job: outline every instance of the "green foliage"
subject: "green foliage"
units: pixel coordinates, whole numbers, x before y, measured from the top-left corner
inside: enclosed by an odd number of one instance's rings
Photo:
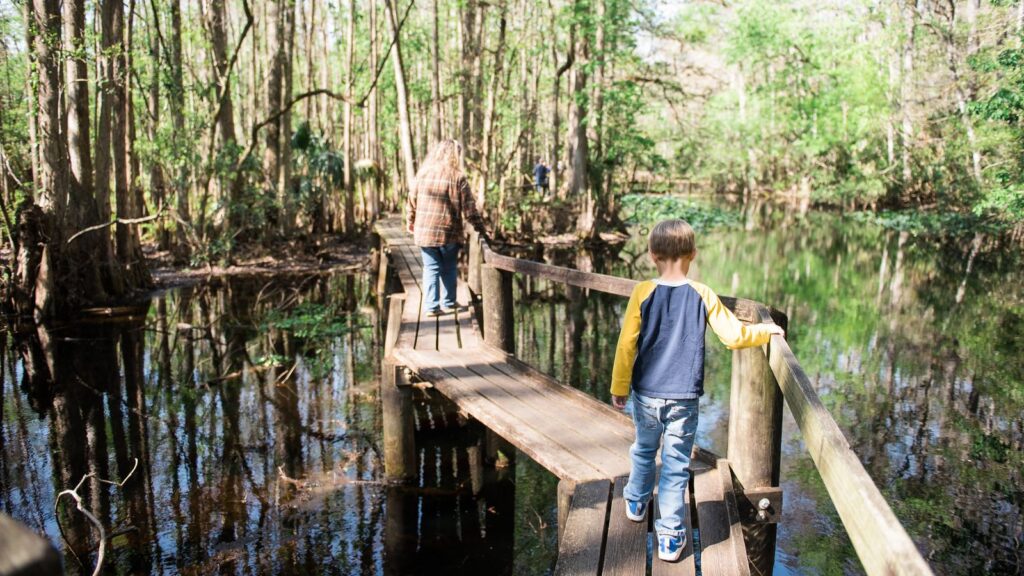
[[[936,237],[941,236],[963,236],[978,232],[993,233],[1002,232],[1006,228],[1005,224],[970,213],[947,212],[943,213],[910,210],[903,211],[855,212],[849,215],[854,222],[867,223],[891,230],[905,231],[915,235]]]
[[[677,218],[687,221],[696,231],[701,232],[720,227],[737,226],[741,221],[740,216],[735,210],[712,206],[689,199],[673,196],[631,194],[622,198],[621,203],[629,223],[650,226],[664,219]]]
[[[289,310],[273,310],[267,314],[261,326],[262,329],[275,329],[290,333],[297,338],[307,340],[316,340],[333,338],[346,334],[350,330],[347,320],[347,315],[336,308],[313,302],[305,302]]]
[[[292,189],[293,199],[303,212],[312,218],[323,218],[322,209],[325,198],[341,188],[344,182],[344,161],[342,152],[331,147],[330,142],[313,132],[308,122],[302,122],[292,137],[291,144],[295,155],[293,159],[298,170],[298,180]]]

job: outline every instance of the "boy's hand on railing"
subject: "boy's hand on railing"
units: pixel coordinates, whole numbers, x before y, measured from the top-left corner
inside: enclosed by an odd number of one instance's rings
[[[768,324],[768,332],[773,335],[778,335],[785,338],[785,333],[784,329],[780,326],[776,324]]]
[[[622,396],[612,395],[611,402],[614,407],[619,410],[624,410],[626,405],[627,400],[627,396]]]

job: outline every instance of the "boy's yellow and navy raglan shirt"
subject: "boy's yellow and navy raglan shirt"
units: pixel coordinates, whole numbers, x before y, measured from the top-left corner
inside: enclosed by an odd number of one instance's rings
[[[636,285],[628,302],[614,362],[611,393],[617,396],[627,396],[631,386],[636,393],[656,398],[673,399],[694,399],[703,395],[705,339],[706,328],[709,324],[723,344],[732,349],[768,344],[771,336],[766,325],[745,325],[723,304],[712,290],[703,284],[689,280],[676,283],[650,279]]]

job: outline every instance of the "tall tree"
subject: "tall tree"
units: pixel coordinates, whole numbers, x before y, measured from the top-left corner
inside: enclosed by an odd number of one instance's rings
[[[114,189],[118,219],[115,229],[117,259],[123,267],[123,275],[129,287],[135,288],[150,285],[150,279],[138,233],[137,225],[130,221],[140,216],[131,183],[129,148],[129,141],[132,100],[130,96],[129,82],[130,72],[127,59],[128,48],[125,35],[124,3],[119,0],[104,0],[102,7],[102,33],[105,44],[113,50],[112,65],[109,70],[111,76],[106,79],[112,86],[112,99],[111,140],[113,161]]]
[[[39,214],[37,229],[20,240],[20,244],[27,249],[45,239],[45,244],[40,253],[33,253],[19,259],[19,283],[24,299],[32,303],[37,318],[52,316],[65,295],[57,292],[58,287],[67,288],[59,281],[59,271],[54,266],[60,264],[60,252],[64,237],[62,227],[66,209],[68,183],[66,142],[61,133],[60,118],[60,82],[61,18],[59,0],[31,0],[32,49],[37,71],[36,81],[37,137],[40,149],[38,167],[35,176],[36,195],[34,202]]]
[[[65,81],[67,140],[70,174],[68,222],[75,230],[98,224],[99,220],[94,194],[89,112],[90,100],[88,69],[86,60],[85,23],[85,0],[65,0],[63,22],[67,55]],[[73,267],[72,275],[84,293],[93,295],[93,299],[102,299],[105,292],[101,277],[101,250],[99,244],[106,241],[109,236],[93,233],[79,238],[67,247],[69,261]]]
[[[232,150],[238,148],[234,114],[234,104],[231,88],[231,64],[227,46],[227,16],[224,2],[217,0],[206,0],[206,17],[214,59],[215,75],[215,83],[218,97],[216,117],[217,131],[220,138],[221,149]],[[243,225],[242,220],[243,210],[240,205],[243,200],[243,179],[231,177],[228,195],[228,226],[231,231],[239,231]],[[234,154],[230,155],[234,160]]]
[[[188,242],[185,227],[191,225],[191,214],[189,197],[190,185],[187,165],[182,157],[187,141],[185,130],[185,101],[184,68],[182,52],[182,21],[180,0],[169,0],[171,24],[171,31],[168,51],[168,66],[170,71],[169,100],[173,126],[174,152],[178,170],[175,176],[174,188],[176,196],[177,223],[174,246],[179,260],[184,261],[188,256]]]
[[[343,151],[344,217],[344,232],[351,236],[355,231],[354,196],[355,195],[353,161],[354,155],[352,151],[353,141],[352,135],[353,127],[353,105],[355,70],[355,32],[356,4],[355,0],[349,0],[348,5],[345,85],[345,101],[343,105],[344,120]]]
[[[160,100],[160,88],[162,84],[160,14],[154,2],[150,2],[150,27],[148,31],[149,39],[150,58],[149,115],[149,137],[152,142],[158,141],[161,115]],[[151,201],[156,205],[158,210],[166,209],[166,180],[162,165],[159,160],[155,159],[151,161],[149,178]],[[160,249],[165,250],[170,248],[170,236],[161,218],[157,224],[157,241]]]
[[[268,114],[273,114],[282,108],[282,94],[285,70],[285,62],[287,54],[285,21],[287,17],[286,0],[269,0],[266,4],[266,43],[269,60],[266,87],[266,109]],[[280,185],[281,170],[282,128],[281,118],[277,117],[268,124],[265,130],[265,148],[263,158],[263,164],[265,179],[277,200],[279,215],[278,230],[283,234],[286,230],[287,197],[286,192]]]
[[[402,158],[404,165],[405,182],[407,193],[412,190],[412,185],[416,170],[416,166],[409,112],[409,100],[405,77],[405,69],[402,54],[399,22],[395,4],[398,0],[385,0],[388,22],[392,34],[393,46],[392,59],[395,79],[398,114],[398,128]]]

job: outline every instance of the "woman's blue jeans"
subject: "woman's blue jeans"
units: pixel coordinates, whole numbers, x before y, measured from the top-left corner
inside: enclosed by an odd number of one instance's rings
[[[460,245],[456,243],[452,243],[437,247],[421,247],[421,252],[423,263],[423,277],[422,282],[425,300],[424,304],[427,311],[440,310],[442,300],[440,291],[443,287],[443,298],[444,306],[451,308],[456,307],[457,263]]]
[[[658,535],[680,535],[684,533],[685,504],[684,491],[688,489],[690,457],[698,422],[698,399],[675,400],[646,397],[633,392],[630,398],[632,418],[636,429],[636,436],[630,450],[632,466],[628,482],[623,491],[623,497],[628,501],[647,502],[651,498],[656,474],[655,458],[659,445],[662,449],[662,467],[658,485],[660,518],[654,523]]]

